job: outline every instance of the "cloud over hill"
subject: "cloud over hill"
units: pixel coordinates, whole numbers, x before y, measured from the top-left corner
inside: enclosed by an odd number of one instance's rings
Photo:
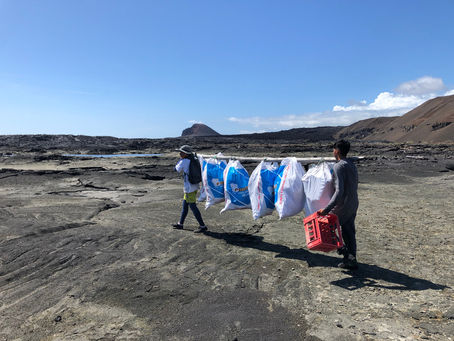
[[[430,143],[449,142],[454,142],[454,95],[434,98],[427,101],[402,116],[372,118],[359,121],[343,129],[337,134],[337,138],[346,138],[363,139],[373,141],[410,142],[426,142]]]
[[[373,100],[369,102],[363,99],[355,101],[354,105],[335,105],[332,109],[321,112],[296,114],[267,117],[257,116],[244,117],[232,116],[228,117],[228,120],[241,126],[241,129],[251,131],[274,131],[302,127],[332,126],[349,125],[360,120],[377,117],[383,117],[400,116],[429,100],[438,96],[445,96],[454,94],[454,89],[448,89],[441,78],[437,78],[429,76],[425,76],[414,80],[412,80],[399,84],[394,91],[384,91],[379,93]]]

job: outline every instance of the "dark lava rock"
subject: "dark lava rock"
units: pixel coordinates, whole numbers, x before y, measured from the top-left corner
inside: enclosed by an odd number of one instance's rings
[[[143,179],[155,181],[161,181],[165,179],[165,177],[163,176],[155,176],[151,175],[151,176],[147,174],[144,174]]]

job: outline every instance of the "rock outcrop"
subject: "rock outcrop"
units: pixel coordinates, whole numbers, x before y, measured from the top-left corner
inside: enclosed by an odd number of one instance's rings
[[[220,136],[220,134],[211,128],[204,124],[198,123],[197,124],[193,124],[193,126],[189,128],[183,130],[181,137],[198,136]]]

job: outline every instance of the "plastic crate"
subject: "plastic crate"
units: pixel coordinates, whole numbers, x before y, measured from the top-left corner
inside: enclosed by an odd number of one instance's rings
[[[306,238],[306,242],[308,249],[327,252],[336,250],[344,245],[343,244],[341,230],[339,223],[338,218],[335,214],[330,214],[323,216],[316,212],[304,219],[304,223]]]

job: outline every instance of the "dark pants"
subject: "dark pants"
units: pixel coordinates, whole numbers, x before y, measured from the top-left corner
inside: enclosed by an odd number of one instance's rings
[[[355,214],[344,221],[340,222],[342,230],[342,236],[345,248],[348,253],[343,256],[347,257],[349,253],[356,257],[356,243],[355,222],[356,214]]]
[[[179,223],[183,225],[184,223],[184,221],[188,213],[188,206],[190,207],[192,211],[200,226],[205,226],[205,225],[200,212],[196,204],[197,203],[187,203],[186,200],[183,200],[183,203],[181,215]]]

